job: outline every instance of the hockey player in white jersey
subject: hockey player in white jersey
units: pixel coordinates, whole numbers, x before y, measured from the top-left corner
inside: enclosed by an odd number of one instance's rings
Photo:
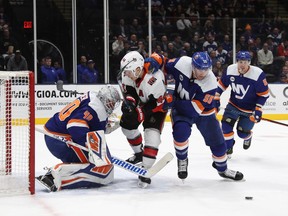
[[[163,107],[165,101],[164,97],[166,89],[166,83],[164,74],[160,69],[164,61],[163,57],[155,53],[154,53],[144,61],[143,57],[136,51],[131,51],[122,58],[120,69],[122,81],[122,88],[124,97],[124,101],[122,105],[122,116],[120,122],[122,130],[134,152],[134,155],[126,161],[135,164],[142,162],[142,166],[148,170],[155,162],[159,146],[161,142],[160,137],[167,112]],[[144,188],[151,183],[151,179],[139,176],[138,186]],[[143,140],[142,135],[138,128],[141,123],[142,123],[144,130],[144,143]]]

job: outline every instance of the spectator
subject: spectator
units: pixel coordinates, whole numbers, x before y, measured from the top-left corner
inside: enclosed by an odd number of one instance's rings
[[[272,51],[268,50],[268,44],[266,43],[264,43],[262,49],[257,52],[258,65],[267,75],[267,73],[270,74],[271,72],[271,68],[273,61],[273,55]]]
[[[144,41],[138,41],[138,50],[137,51],[144,57],[142,58],[147,58],[149,55],[146,50],[146,48],[143,42]]]
[[[123,37],[122,35],[118,35],[117,39],[112,43],[112,52],[113,50],[112,54],[118,56],[120,52],[124,49],[124,42]]]
[[[14,57],[14,47],[13,45],[9,45],[7,49],[7,52],[2,55],[4,59],[4,69],[7,70],[7,65],[9,60],[13,55]]]
[[[231,41],[230,42],[230,37],[227,33],[225,36],[224,34],[224,40],[222,44],[223,49],[227,51],[229,54],[230,56],[232,53],[233,49],[233,45]]]
[[[188,37],[192,37],[192,32],[190,31],[192,26],[191,22],[190,20],[186,18],[184,13],[183,12],[180,16],[180,17],[176,22],[176,26],[178,31],[179,31],[185,41],[186,40],[190,38]]]
[[[28,67],[26,59],[21,55],[21,51],[20,50],[16,50],[15,53],[15,55],[10,58],[7,64],[7,71],[21,71],[28,70]]]
[[[58,76],[58,79],[64,81],[62,82],[67,83],[67,79],[65,70],[64,70],[60,61],[56,60],[55,62],[54,60],[54,67],[56,72]]]
[[[181,36],[177,34],[178,35],[175,35],[173,43],[172,41],[174,48],[176,48],[178,50],[182,49],[184,42],[182,40]]]
[[[168,59],[176,58],[179,57],[179,51],[175,48],[173,43],[171,42],[169,43],[168,44],[167,55]]]
[[[220,61],[216,61],[215,65],[212,67],[212,70],[218,81],[220,79],[224,71],[224,68]]]
[[[281,73],[279,77],[279,80],[273,83],[278,84],[287,84],[288,82],[288,77],[283,73]]]
[[[192,53],[194,53],[192,48],[191,47],[190,43],[186,42],[185,42],[183,46],[183,49],[182,50],[186,51],[186,55],[190,57],[194,54]]]
[[[277,52],[278,56],[277,57],[284,61],[284,60],[288,59],[288,40],[285,40],[285,41],[279,44],[277,48]]]
[[[246,50],[248,49],[248,45],[245,40],[245,38],[242,34],[242,36],[240,36],[239,40],[236,45],[236,52],[237,52],[241,51]]]
[[[125,23],[125,21],[122,17],[119,21],[119,24],[114,27],[114,31],[116,35],[120,35],[124,38],[128,38],[130,34],[129,32],[129,28]]]
[[[199,34],[197,33],[195,33],[191,42],[190,45],[193,52],[194,54],[194,52],[198,52],[202,51],[202,43],[200,41]]]
[[[142,26],[138,23],[138,19],[136,18],[134,18],[130,26],[129,27],[129,31],[131,35],[134,34],[138,37],[136,38],[143,38],[143,31]]]
[[[221,62],[221,64],[225,66],[226,65],[228,64],[229,60],[229,56],[228,52],[224,49],[223,49],[222,45],[219,45],[217,48],[216,52],[216,56],[217,60]]]
[[[95,62],[93,60],[89,60],[87,63],[87,67],[84,71],[82,75],[82,84],[87,83],[94,84],[98,83],[99,77],[99,73],[95,68]]]
[[[207,51],[209,54],[212,50],[216,51],[218,45],[216,41],[215,43],[214,36],[212,34],[208,34],[206,38],[206,40],[203,44],[203,51]]]
[[[124,48],[119,54],[119,59],[122,59],[127,53],[131,51],[130,47],[130,43],[127,41],[125,41],[124,44]],[[118,68],[119,70],[120,65],[120,63]]]
[[[53,84],[57,82],[58,80],[58,76],[56,72],[54,67],[50,66],[52,65],[52,61],[51,57],[47,56],[44,61],[44,65],[41,66],[41,83],[44,84]]]
[[[163,52],[167,52],[168,47],[168,43],[169,43],[168,39],[166,35],[164,35],[161,37],[161,41],[156,44],[159,45],[160,45],[161,49]]]
[[[138,38],[136,34],[131,34],[129,42],[130,46],[130,50],[133,51],[139,50],[138,49]]]
[[[82,79],[82,75],[87,67],[87,60],[86,56],[82,55],[80,58],[80,62],[77,66],[77,83],[83,83],[84,81]]]

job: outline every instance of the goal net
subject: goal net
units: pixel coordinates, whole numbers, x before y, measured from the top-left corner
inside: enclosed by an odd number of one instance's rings
[[[0,196],[4,195],[23,194],[27,193],[34,194],[35,190],[35,185],[34,181],[35,173],[35,121],[34,76],[32,72],[26,71],[8,72],[10,71],[0,71]]]

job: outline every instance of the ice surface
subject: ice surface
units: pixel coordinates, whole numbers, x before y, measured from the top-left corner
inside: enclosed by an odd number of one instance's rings
[[[137,176],[119,168],[115,167],[115,180],[113,184],[102,188],[92,189],[65,190],[54,193],[47,193],[41,186],[36,183],[36,195],[0,197],[0,214],[7,216],[25,215],[34,216],[60,216],[97,215],[101,214],[110,215],[138,216],[157,215],[165,216],[169,215],[214,216],[250,216],[254,215],[269,216],[288,216],[288,127],[279,125],[265,121],[255,125],[253,139],[250,149],[244,150],[242,146],[242,140],[236,137],[236,143],[232,157],[228,162],[229,168],[243,172],[246,181],[235,182],[221,178],[211,165],[212,161],[210,150],[205,144],[195,125],[190,139],[189,156],[189,170],[188,177],[184,183],[177,177],[176,158],[171,162],[160,172],[152,178],[152,184],[146,189],[137,188]],[[50,154],[43,141],[43,135],[36,132],[36,176],[45,173],[42,167],[55,165],[59,161]],[[133,154],[120,129],[105,137],[113,155],[123,159],[127,158]],[[168,152],[174,153],[171,124],[165,122],[159,153],[159,157]],[[246,200],[245,196],[252,196],[254,200]],[[281,121],[287,124],[288,121]]]

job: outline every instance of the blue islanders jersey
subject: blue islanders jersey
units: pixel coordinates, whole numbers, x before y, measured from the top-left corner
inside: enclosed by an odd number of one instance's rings
[[[45,128],[48,132],[71,139],[75,142],[81,145],[85,146],[86,138],[86,133],[92,131],[101,130],[105,130],[107,120],[108,122],[108,117],[104,106],[101,101],[97,97],[97,92],[89,92],[79,97],[65,107],[59,112],[55,114],[48,121],[45,125]]]
[[[206,77],[202,80],[192,79],[192,57],[184,56],[179,58],[171,59],[166,64],[165,68],[168,74],[172,74],[175,80],[175,89],[174,94],[176,99],[175,101],[176,107],[180,100],[182,104],[181,106],[182,114],[187,115],[195,113],[202,116],[205,115],[211,115],[215,113],[213,101],[217,88],[217,81],[215,76],[210,69]],[[180,109],[179,105],[177,109]],[[182,102],[185,101],[185,103]]]
[[[237,64],[233,64],[228,66],[227,70],[218,82],[218,87],[217,92],[221,95],[226,89],[230,84],[231,90],[229,102],[230,103],[239,109],[244,112],[250,112],[254,110],[256,105],[262,107],[265,103],[269,96],[269,90],[268,85],[265,74],[260,68],[250,65],[248,72],[244,74],[239,74]]]

